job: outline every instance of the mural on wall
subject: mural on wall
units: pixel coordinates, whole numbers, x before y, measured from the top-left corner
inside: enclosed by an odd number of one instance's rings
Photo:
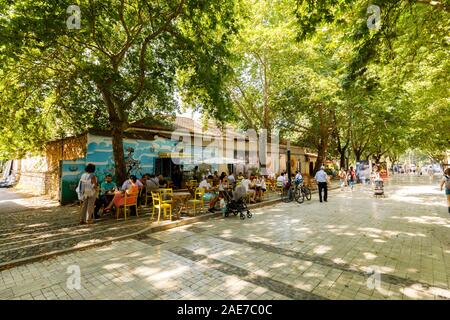
[[[99,136],[88,134],[86,157],[68,161],[66,160],[62,161],[62,171],[60,199],[62,204],[69,203],[77,200],[77,195],[75,191],[81,176],[87,164],[92,162],[96,167],[95,174],[100,182],[103,181],[106,175],[110,174],[114,177],[114,161],[112,149],[112,139],[108,137]],[[123,143],[125,152],[125,160],[128,174],[133,174],[139,177],[146,173],[155,173],[155,163],[157,158],[165,158],[176,151],[176,146],[178,142],[161,137],[155,136],[155,140],[140,140],[124,139]],[[210,151],[206,152],[205,148],[194,147],[192,151],[197,157],[198,160],[192,163],[188,158],[183,164],[184,170],[193,170],[194,166],[200,163],[213,155],[219,154],[216,149],[212,154]],[[217,164],[210,163],[211,171],[219,169]]]
[[[125,160],[127,172],[127,175],[129,175],[133,172],[143,173],[142,172],[141,161],[133,158],[134,150],[133,148],[129,147],[127,150],[128,154],[125,156]]]
[[[158,137],[154,141],[144,140],[138,140],[124,139],[123,143],[126,156],[125,158],[128,174],[133,174],[139,177],[146,173],[154,173],[155,159],[159,157],[160,153],[171,152],[175,145],[175,141]],[[96,167],[96,174],[101,182],[105,175],[110,174],[114,175],[114,162],[112,148],[112,139],[108,137],[89,135],[87,148],[86,163],[93,163]]]
[[[84,171],[86,164],[85,158],[82,158],[74,160],[62,160],[61,174],[60,199],[61,204],[66,204],[78,200],[76,190],[79,180]]]

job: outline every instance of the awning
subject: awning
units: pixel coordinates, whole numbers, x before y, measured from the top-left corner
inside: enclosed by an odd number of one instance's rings
[[[247,163],[243,160],[231,158],[221,157],[212,157],[214,158],[210,158],[198,161],[199,163],[212,164],[243,164]]]
[[[159,152],[158,155],[159,158],[170,158],[177,159],[175,158],[182,159],[180,158],[186,159],[190,159],[191,157],[191,155],[189,154],[174,152]]]

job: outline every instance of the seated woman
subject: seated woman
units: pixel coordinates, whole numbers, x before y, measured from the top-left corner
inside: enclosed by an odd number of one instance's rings
[[[134,194],[137,196],[139,192],[139,187],[137,183],[137,177],[133,175],[131,175],[129,179],[127,185],[126,183],[127,188],[121,191],[117,191],[114,196],[113,200],[111,202],[105,210],[105,212],[110,212],[113,206],[117,209],[124,205],[125,199],[125,194],[130,195]]]
[[[205,193],[203,197],[204,201],[209,201],[209,207],[211,207],[207,210],[210,212],[214,212],[214,208],[216,203],[219,199],[219,198],[214,191],[214,190],[211,186],[211,184],[207,181],[206,177],[203,177],[203,179],[199,185],[199,188],[201,188],[205,189]]]
[[[256,192],[255,199],[257,201],[262,201],[263,187],[264,178],[263,178],[259,175],[258,175],[254,183],[255,184],[255,188]]]

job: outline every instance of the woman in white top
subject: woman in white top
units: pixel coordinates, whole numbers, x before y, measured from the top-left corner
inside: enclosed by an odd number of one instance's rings
[[[215,194],[214,189],[211,185],[206,179],[204,176],[201,182],[198,187],[199,188],[203,188],[205,191],[203,198],[206,202],[209,202],[209,207],[211,207],[207,210],[210,212],[214,212],[214,208],[216,203],[219,199],[217,195]]]
[[[259,175],[258,175],[255,181],[255,187],[256,191],[255,200],[260,201],[262,201],[263,186],[264,178],[263,178]]]
[[[94,174],[95,170],[95,165],[91,164],[88,164],[85,169],[85,173],[81,176],[79,184],[77,190],[79,197],[79,199],[83,201],[80,213],[80,224],[92,223],[94,213],[95,205],[95,201],[97,197],[97,179]]]

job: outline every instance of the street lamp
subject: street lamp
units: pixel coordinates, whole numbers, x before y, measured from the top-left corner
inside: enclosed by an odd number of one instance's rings
[[[291,155],[290,144],[290,140],[288,140],[287,143],[287,168],[288,180],[290,184],[291,182]]]

